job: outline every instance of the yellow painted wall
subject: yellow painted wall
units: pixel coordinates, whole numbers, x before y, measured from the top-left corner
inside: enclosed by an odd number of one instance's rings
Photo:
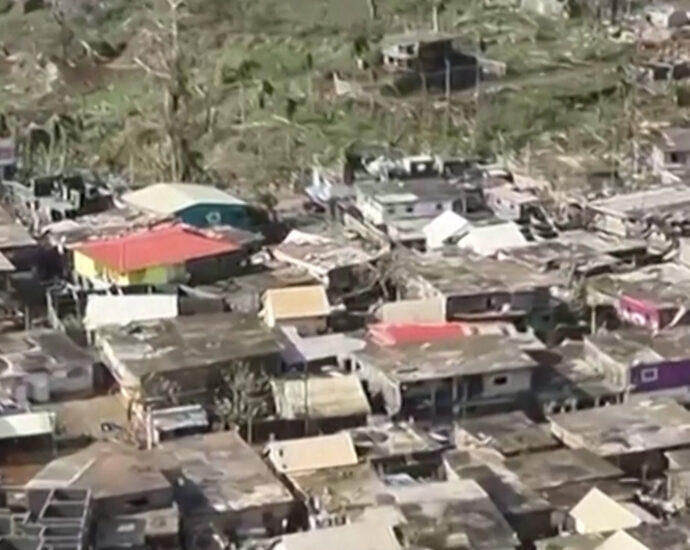
[[[163,284],[180,280],[186,272],[183,264],[178,264],[167,266],[155,266],[140,270],[132,271],[124,273],[118,272],[103,264],[97,262],[79,251],[74,251],[74,268],[76,273],[88,279],[97,279],[114,283],[119,285],[152,284]]]

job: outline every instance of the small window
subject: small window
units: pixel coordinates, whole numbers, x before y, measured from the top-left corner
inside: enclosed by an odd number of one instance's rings
[[[387,209],[387,213],[392,215],[395,214],[395,208],[393,207],[388,207]]]
[[[641,378],[642,382],[647,383],[653,382],[657,381],[659,376],[657,368],[646,368],[641,371]]]
[[[437,203],[435,207],[437,211],[439,211],[443,210],[443,204],[441,203]]]
[[[502,376],[495,376],[492,381],[494,386],[503,386],[507,385],[508,381],[508,377],[504,375],[500,375]]]
[[[414,207],[412,206],[406,206],[405,211],[408,213],[413,213],[414,209]]]

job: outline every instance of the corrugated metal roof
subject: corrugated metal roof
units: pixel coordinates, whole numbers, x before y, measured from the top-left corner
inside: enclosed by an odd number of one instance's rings
[[[633,537],[624,531],[618,531],[607,539],[600,545],[595,548],[595,550],[651,550],[646,546]]]
[[[586,494],[570,512],[570,516],[578,522],[578,531],[582,533],[607,532],[635,527],[641,524],[641,519],[622,505],[595,487]]]
[[[340,526],[313,530],[306,532],[293,534],[282,537],[278,548],[282,550],[401,550],[401,547],[390,525],[384,522],[363,521]]]
[[[483,256],[488,256],[493,254],[500,250],[505,250],[526,245],[527,240],[521,231],[518,225],[513,222],[506,222],[504,223],[495,224],[484,226],[475,226],[457,243],[460,248],[467,249]]]
[[[15,266],[12,263],[4,254],[0,253],[0,272],[12,272],[16,270]]]
[[[369,414],[371,410],[368,401],[358,378],[353,375],[341,375],[337,376],[309,376],[305,378],[291,379],[274,379],[271,383],[277,412],[283,419],[298,419],[307,417],[316,418],[330,418]]]
[[[88,296],[84,321],[85,327],[89,330],[94,330],[100,327],[112,325],[123,326],[135,321],[145,321],[157,319],[165,319],[177,317],[178,313],[178,297],[174,295],[153,294],[139,295],[92,295]]]
[[[146,211],[150,211],[166,215],[174,214],[196,204],[210,204],[241,205],[245,202],[215,187],[208,185],[173,183],[158,183],[124,194],[122,200],[135,208]]]
[[[435,218],[425,226],[422,230],[426,239],[427,247],[431,249],[442,247],[448,239],[468,232],[472,227],[469,221],[452,210],[447,210]]]
[[[324,286],[319,285],[272,289],[267,290],[264,296],[265,311],[269,322],[286,319],[294,319],[327,316],[330,312],[330,307]]]
[[[346,466],[357,465],[358,459],[351,435],[345,432],[335,434],[273,442],[266,445],[269,455],[277,471],[283,473],[290,473]]]
[[[403,324],[385,323],[376,324],[369,326],[369,336],[378,344],[384,346],[391,346],[399,344],[415,343],[462,337],[466,334],[465,327],[460,323],[449,322],[451,323],[407,323]]]
[[[183,225],[163,224],[156,227],[131,233],[120,237],[99,239],[85,243],[75,249],[81,253],[120,272],[129,272],[156,266],[174,265],[194,259],[213,256],[239,250],[238,245],[228,240],[217,237],[208,232],[202,232]]]
[[[55,416],[53,413],[41,412],[26,413],[5,415],[0,416],[0,439],[7,439],[28,437],[52,434],[54,430],[55,421]]]

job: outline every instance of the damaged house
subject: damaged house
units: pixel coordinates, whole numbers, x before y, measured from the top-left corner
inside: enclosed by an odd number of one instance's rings
[[[23,221],[33,228],[38,229],[48,224],[62,220],[75,218],[81,215],[91,214],[105,210],[112,205],[112,193],[104,184],[96,179],[79,174],[73,175],[56,175],[37,177],[24,181],[10,181],[3,183],[9,201],[13,209]]]
[[[18,403],[25,404],[29,401],[36,403],[45,403],[50,400],[90,394],[94,388],[96,361],[89,352],[78,346],[63,332],[42,329],[26,332],[5,333],[0,339],[0,388],[15,399]]]
[[[286,263],[303,269],[321,282],[334,297],[346,296],[359,293],[363,289],[370,289],[376,285],[380,276],[379,272],[389,253],[389,247],[383,247],[358,238],[344,227],[335,226],[326,233],[321,231],[317,234],[294,230],[290,232],[283,242],[272,251],[275,258]]]
[[[197,540],[196,536],[208,531],[209,526],[214,526],[219,532],[238,540],[250,535],[271,537],[281,534],[293,513],[295,499],[257,454],[240,436],[236,431],[230,431],[177,439],[165,442],[149,454],[150,462],[163,472],[174,488],[174,496],[183,517],[183,535],[187,546]]]
[[[244,364],[249,368],[270,373],[279,371],[281,347],[273,333],[255,317],[239,314],[210,313],[134,323],[121,327],[115,326],[101,327],[96,331],[95,342],[105,363],[126,396],[130,397],[140,391],[150,398],[161,398],[161,378],[178,386],[179,400],[206,398],[218,382],[222,370]]]
[[[591,364],[601,369],[612,383],[625,392],[656,393],[669,394],[684,402],[690,402],[690,327],[679,327],[673,330],[667,330],[654,333],[637,329],[632,329],[598,333],[585,337],[584,357]]]
[[[661,175],[666,172],[673,174],[682,175],[688,172],[690,165],[690,128],[671,127],[660,130],[657,138],[652,145],[651,162],[652,168]]]
[[[657,331],[664,328],[688,324],[688,307],[690,307],[690,269],[679,264],[668,263],[644,267],[628,273],[602,275],[588,280],[587,302],[592,311],[592,324],[594,329],[613,318],[625,324]]]
[[[607,459],[628,473],[647,475],[661,472],[666,468],[665,451],[690,447],[690,413],[681,405],[669,398],[651,398],[638,396],[621,404],[605,407],[555,415],[550,418],[551,430],[555,437],[572,449],[587,449],[599,456]]]
[[[489,410],[510,409],[529,396],[532,386],[532,375],[538,363],[522,350],[521,339],[495,335],[476,335],[384,347],[371,342],[362,350],[351,355],[352,368],[365,383],[369,393],[382,399],[387,415],[404,418],[415,416],[451,416]]]
[[[393,276],[398,292],[398,299],[412,303],[430,299],[441,300],[444,313],[444,320],[472,320],[509,319],[518,320],[532,317],[539,323],[549,324],[551,317],[551,301],[550,288],[556,281],[551,275],[537,272],[515,261],[484,258],[458,251],[452,255],[438,253],[422,255],[416,254],[407,256]]]
[[[426,89],[433,88],[441,90],[446,86],[454,88],[465,88],[475,85],[480,78],[481,71],[477,57],[463,53],[457,45],[458,37],[451,34],[428,30],[419,30],[384,36],[380,43],[384,68],[397,73],[396,88],[404,92],[420,85]]]
[[[347,432],[341,432],[336,434],[271,442],[266,447],[266,454],[269,462],[275,471],[282,475],[293,491],[303,503],[307,512],[307,525],[320,528],[336,525],[341,525],[359,516],[368,508],[377,506],[380,495],[384,495],[386,488],[370,464],[359,462],[352,436]]]
[[[434,218],[446,211],[453,211],[470,220],[489,217],[491,213],[486,205],[480,183],[466,183],[454,182],[436,177],[399,180],[379,181],[364,180],[355,184],[356,195],[355,204],[365,221],[379,228],[385,228],[387,233],[394,241],[411,246],[424,247],[425,239],[423,228]]]
[[[677,230],[678,234],[686,235],[690,229],[688,222],[690,218],[690,187],[682,185],[669,185],[621,194],[592,201],[587,204],[587,209],[590,214],[593,228],[603,232],[630,238],[647,238],[656,230],[667,228]]]

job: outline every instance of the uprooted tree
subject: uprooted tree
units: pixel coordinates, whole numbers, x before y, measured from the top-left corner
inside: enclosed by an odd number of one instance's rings
[[[204,113],[208,111],[208,93],[203,86],[197,85],[193,82],[194,59],[189,53],[189,49],[181,45],[181,21],[184,17],[185,3],[181,0],[157,0],[150,14],[156,31],[154,36],[155,52],[150,52],[152,63],[138,57],[134,61],[154,80],[163,84],[164,92],[162,96],[161,113],[152,113],[153,117],[146,121],[148,127],[160,136],[164,142],[164,161],[160,167],[160,176],[171,181],[197,181],[206,179],[200,151],[198,153],[191,145],[207,131],[209,124],[207,116],[198,117],[200,112]]]
[[[220,371],[214,387],[214,405],[215,411],[226,426],[235,425],[246,427],[248,443],[252,443],[252,432],[253,422],[256,418],[267,415],[270,392],[269,379],[261,368],[253,365],[246,361],[235,361]]]

